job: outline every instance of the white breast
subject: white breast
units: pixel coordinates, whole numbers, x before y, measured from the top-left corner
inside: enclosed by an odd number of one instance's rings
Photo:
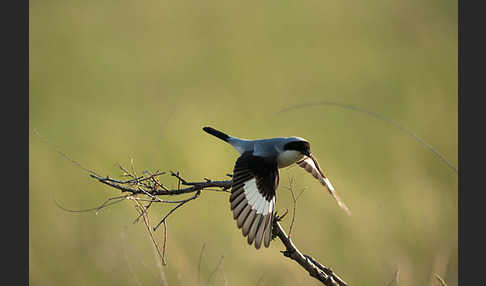
[[[288,166],[296,162],[301,159],[304,155],[298,151],[292,150],[286,150],[286,151],[281,152],[277,159],[278,161],[278,166],[279,168],[283,168]]]

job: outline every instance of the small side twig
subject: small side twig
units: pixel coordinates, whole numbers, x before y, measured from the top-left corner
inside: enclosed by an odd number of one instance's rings
[[[160,252],[160,249],[156,241],[152,231],[150,227],[149,219],[145,211],[143,206],[136,200],[134,200],[136,204],[136,209],[141,213],[144,220],[144,225],[145,225],[153,244],[154,245],[156,249],[158,254],[162,261],[162,265],[166,265],[165,258],[163,254],[163,253]],[[130,196],[129,199],[131,199]]]
[[[203,254],[206,244],[207,243],[203,243],[200,253],[199,257],[198,268],[198,285],[200,285],[201,279],[201,266]]]
[[[167,262],[166,250],[167,240],[167,221],[164,221],[163,225],[164,225],[163,243],[162,256],[164,257],[166,264]]]
[[[394,284],[395,282],[397,286],[398,284],[399,286],[399,273],[400,273],[399,269],[397,269],[394,274],[394,276],[392,280],[386,285],[389,286],[390,286]]]
[[[293,179],[292,177],[289,177],[289,187],[286,188],[289,189],[290,193],[291,193],[293,210],[292,215],[291,223],[290,224],[288,236],[290,240],[291,236],[291,235],[293,227],[295,221],[296,205],[296,198],[293,189],[294,188]]]
[[[434,274],[434,276],[440,284],[442,286],[447,286],[447,285],[443,278],[441,278],[438,274]]]
[[[155,232],[159,226],[166,221],[167,218],[176,210],[188,202],[195,199],[200,196],[201,191],[199,189],[193,196],[187,199],[183,200],[176,206],[167,213],[163,218],[153,229]]]
[[[257,281],[256,286],[257,286],[263,281],[265,276],[264,275],[263,273]]]
[[[210,285],[210,282],[213,276],[216,276],[219,271],[221,270],[223,261],[224,260],[224,256],[221,256],[221,257],[216,268],[210,275],[208,278],[207,285]],[[225,280],[225,285],[226,283],[226,281],[223,275],[223,279]]]

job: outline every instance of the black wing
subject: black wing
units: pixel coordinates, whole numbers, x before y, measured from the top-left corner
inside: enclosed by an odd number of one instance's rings
[[[254,243],[255,248],[260,249],[263,240],[265,247],[269,247],[272,231],[273,210],[275,205],[275,191],[279,182],[279,176],[276,158],[266,158],[252,155],[252,152],[245,152],[236,161],[233,174],[233,181],[230,200],[233,217],[236,220],[238,228],[242,228],[243,236],[248,236],[247,242],[250,244]]]

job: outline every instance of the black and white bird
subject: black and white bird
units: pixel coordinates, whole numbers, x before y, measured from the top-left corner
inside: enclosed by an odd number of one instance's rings
[[[325,175],[310,150],[310,145],[308,141],[299,137],[285,137],[256,140],[249,140],[233,137],[210,127],[203,127],[204,131],[228,143],[236,149],[241,155],[236,161],[233,173],[230,200],[230,207],[238,227],[242,229],[242,233],[250,245],[254,243],[255,248],[259,249],[263,243],[265,247],[269,247],[272,235],[273,213],[276,197],[276,191],[279,181],[279,168],[283,168],[296,163],[310,173],[325,186],[341,207],[349,214],[349,210],[337,195],[331,183]]]

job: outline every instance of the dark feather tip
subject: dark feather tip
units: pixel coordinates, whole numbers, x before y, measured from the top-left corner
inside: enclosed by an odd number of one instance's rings
[[[214,136],[219,138],[224,141],[228,141],[229,136],[226,134],[211,127],[203,127],[203,130],[208,133]]]

